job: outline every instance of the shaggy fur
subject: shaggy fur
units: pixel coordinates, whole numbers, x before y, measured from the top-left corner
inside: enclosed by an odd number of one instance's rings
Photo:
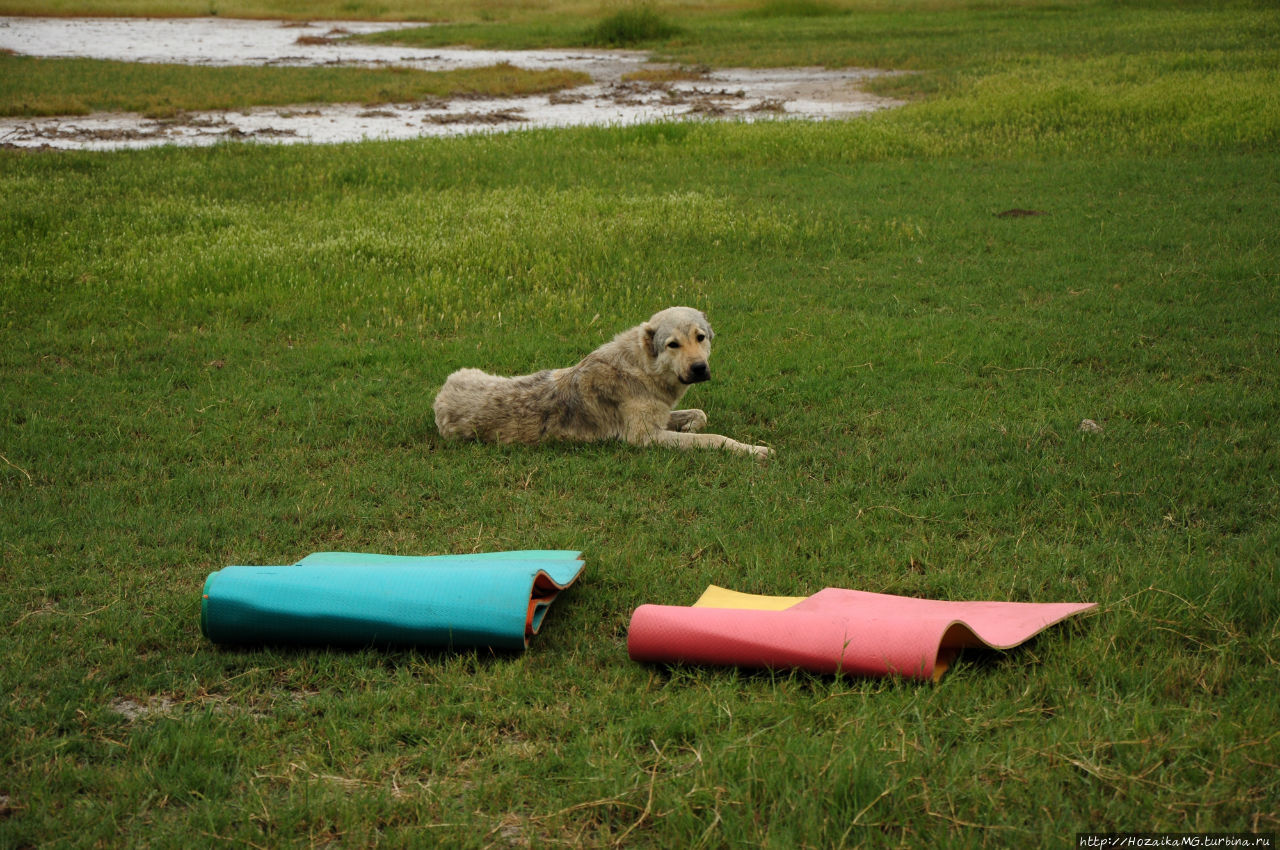
[[[449,376],[433,403],[438,431],[446,438],[474,438],[484,441],[531,444],[554,439],[584,441],[619,439],[638,445],[654,444],[682,448],[726,448],[764,457],[772,452],[766,446],[748,445],[720,435],[695,433],[708,422],[703,410],[673,410],[691,384],[711,379],[708,362],[713,334],[705,316],[699,310],[675,306],[655,314],[648,322],[624,331],[574,366],[517,377],[497,377],[475,369],[462,369]]]

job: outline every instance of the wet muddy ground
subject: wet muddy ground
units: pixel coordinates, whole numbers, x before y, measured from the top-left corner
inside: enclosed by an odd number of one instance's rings
[[[370,45],[343,40],[345,35],[399,28],[409,24],[358,22],[291,23],[217,19],[69,19],[0,17],[0,50],[41,57],[81,57],[122,61],[224,65],[392,65],[430,71],[508,63],[527,69],[559,68],[584,71],[594,82],[556,94],[495,99],[453,98],[397,104],[310,104],[185,114],[161,119],[117,113],[45,118],[0,118],[0,146],[96,149],[138,148],[162,144],[205,145],[236,138],[276,142],[332,143],[368,139],[400,139],[524,128],[628,124],[695,117],[755,120],[762,118],[840,118],[894,106],[897,102],[860,91],[860,82],[882,72],[857,69],[713,69],[693,79],[649,84],[624,78],[647,67],[645,54],[632,51],[590,50],[503,51]]]

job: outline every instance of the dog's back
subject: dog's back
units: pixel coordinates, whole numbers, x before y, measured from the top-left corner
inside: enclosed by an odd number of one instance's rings
[[[550,370],[518,377],[495,376],[473,368],[465,368],[450,374],[433,403],[437,427],[443,437],[450,438],[472,438],[484,441],[536,443],[543,437],[542,421],[548,395],[554,392],[554,381]]]

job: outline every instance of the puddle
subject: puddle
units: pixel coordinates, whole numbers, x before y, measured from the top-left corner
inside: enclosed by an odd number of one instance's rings
[[[624,75],[650,67],[643,52],[598,50],[503,51],[352,44],[340,37],[419,25],[378,22],[333,22],[298,23],[217,19],[79,19],[0,17],[0,50],[41,57],[82,57],[122,61],[206,65],[390,65],[428,70],[446,70],[506,63],[532,70],[555,68],[584,71],[593,83],[549,95],[488,99],[463,98],[378,106],[316,104],[193,113],[162,119],[115,113],[46,118],[0,118],[0,146],[79,149],[138,148],[164,144],[207,145],[230,139],[251,139],[279,143],[332,143],[370,139],[403,139],[528,128],[628,124],[696,117],[753,120],[764,118],[843,118],[899,104],[858,90],[860,82],[884,72],[858,69],[716,69],[695,80],[656,84],[625,82]]]

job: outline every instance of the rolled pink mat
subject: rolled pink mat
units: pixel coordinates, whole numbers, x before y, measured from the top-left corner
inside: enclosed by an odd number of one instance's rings
[[[747,606],[732,608],[642,605],[633,613],[628,634],[628,654],[635,661],[780,669],[799,668],[825,674],[890,675],[937,681],[960,650],[967,647],[1012,648],[1061,620],[1096,607],[1096,603],[1038,603],[930,600],[834,588],[829,588],[781,610],[762,610]]]

